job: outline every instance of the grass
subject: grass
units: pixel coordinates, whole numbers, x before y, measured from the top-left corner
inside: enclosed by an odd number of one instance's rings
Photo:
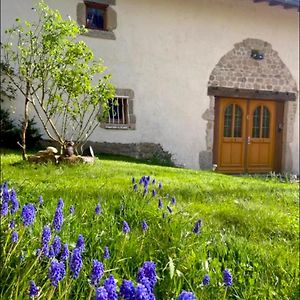
[[[137,272],[145,260],[156,262],[158,281],[155,289],[156,299],[176,299],[182,290],[192,291],[200,299],[299,299],[299,249],[298,245],[299,221],[299,185],[280,181],[274,178],[235,177],[208,172],[157,166],[132,160],[126,161],[106,156],[97,160],[95,165],[54,166],[50,165],[30,165],[20,161],[20,156],[10,152],[2,154],[2,182],[7,181],[10,187],[14,187],[21,205],[28,203],[36,203],[41,194],[44,199],[43,207],[39,206],[35,224],[26,229],[21,225],[19,212],[16,220],[17,224],[16,231],[25,233],[15,248],[10,241],[11,231],[8,227],[11,216],[1,218],[1,258],[7,260],[7,266],[1,270],[0,299],[25,299],[29,283],[32,278],[41,288],[41,299],[70,299],[94,299],[94,292],[88,281],[92,259],[103,261],[103,248],[108,245],[112,257],[105,262],[105,279],[111,272],[120,284],[124,278],[135,281]],[[71,251],[74,247],[79,233],[85,237],[86,249],[83,255],[84,264],[78,279],[72,281],[68,274],[54,292],[47,277],[50,260],[45,258],[37,261],[35,251],[40,248],[41,230],[45,224],[51,224],[57,202],[60,197],[65,201],[64,212],[65,218],[62,230],[58,234],[64,243],[68,243]],[[150,184],[148,194],[143,198],[143,188],[138,184],[139,192],[133,192],[131,178],[138,179],[144,175],[157,179],[155,185]],[[229,269],[233,276],[233,286],[228,288],[223,286],[222,270]],[[201,234],[197,235],[191,231],[198,218],[203,221]],[[132,231],[126,236],[122,233],[122,223],[126,219]],[[172,214],[165,209],[172,196],[176,196],[176,205],[172,206]],[[204,274],[209,274],[211,280],[208,286],[201,285]],[[143,234],[140,223],[145,219],[150,229]],[[94,208],[100,202],[103,214],[96,216]],[[157,208],[158,198],[162,198],[164,205],[162,210]],[[75,205],[75,215],[68,214],[69,205]],[[153,188],[159,193],[153,198],[150,193]],[[160,191],[157,187],[159,181],[164,185]],[[7,258],[13,248],[14,254]],[[162,217],[163,211],[167,217]]]

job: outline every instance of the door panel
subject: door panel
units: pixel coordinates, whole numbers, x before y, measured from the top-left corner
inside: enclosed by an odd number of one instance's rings
[[[219,139],[218,164],[218,170],[222,171],[239,172],[243,172],[244,168],[245,148],[246,122],[246,101],[242,101],[237,99],[222,99],[220,107],[220,120],[219,133],[220,141]]]
[[[246,170],[249,172],[269,172],[274,170],[274,152],[275,130],[276,104],[274,101],[269,101],[249,100],[249,123],[247,135],[248,135],[247,151]]]
[[[226,173],[241,173],[248,172],[252,173],[267,172],[273,171],[278,169],[277,162],[275,164],[275,147],[280,150],[280,145],[276,145],[275,141],[279,134],[275,131],[278,114],[277,108],[278,104],[274,101],[264,100],[253,100],[230,98],[219,98],[216,107],[216,119],[215,144],[216,148],[214,156],[214,161],[217,165],[217,170]]]

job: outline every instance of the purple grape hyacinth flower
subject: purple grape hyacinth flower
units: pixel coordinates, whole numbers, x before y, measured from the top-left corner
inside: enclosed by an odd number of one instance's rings
[[[210,282],[210,278],[208,274],[206,274],[203,279],[202,281],[202,285],[204,285],[204,286],[209,284]]]
[[[135,296],[134,300],[150,300],[149,294],[147,288],[142,284],[138,283],[136,287]]]
[[[199,234],[201,230],[202,222],[202,220],[198,219],[200,220],[197,220],[193,229],[193,231],[195,234]]]
[[[106,246],[105,245],[103,257],[105,259],[109,259],[110,257],[109,248]]]
[[[96,215],[100,215],[102,211],[101,208],[100,204],[99,202],[96,206],[95,211]]]
[[[66,273],[65,266],[63,262],[58,262],[57,260],[53,260],[49,268],[48,276],[53,286],[56,287],[58,286],[58,282],[64,279]]]
[[[12,243],[17,243],[18,239],[18,234],[15,230],[12,234],[11,239]]]
[[[7,215],[8,213],[8,202],[4,202],[4,200],[1,205],[1,216],[3,216],[3,217]]]
[[[8,203],[10,199],[9,191],[8,190],[8,186],[7,182],[4,182],[1,186],[1,193],[2,203]]]
[[[104,287],[100,287],[96,289],[96,291],[95,300],[109,300],[107,291],[106,290]]]
[[[49,248],[48,244],[44,244],[46,245],[43,245],[41,251],[44,256],[48,257],[49,253]]]
[[[50,245],[48,253],[48,258],[54,258],[55,256],[55,254],[53,245]]]
[[[61,209],[62,210],[64,206],[64,202],[62,198],[59,198],[57,206],[57,209]]]
[[[78,249],[82,252],[83,252],[85,248],[85,244],[83,235],[81,234],[79,234],[76,245],[77,250]]]
[[[123,221],[123,232],[124,234],[128,234],[130,232],[130,228],[127,222],[125,221]]]
[[[223,281],[225,286],[232,286],[233,282],[233,279],[231,274],[229,270],[227,269],[226,268],[223,272]]]
[[[145,197],[146,196],[148,192],[147,187],[145,187],[143,191],[143,197]]]
[[[44,201],[42,196],[39,196],[39,197],[38,201],[40,205],[43,205]]]
[[[19,204],[16,194],[15,190],[12,188],[10,192],[10,197],[11,207],[11,211],[10,209],[11,214],[12,214],[16,213],[19,208]]]
[[[21,217],[22,221],[25,226],[28,226],[34,223],[36,211],[34,206],[32,205],[34,204],[29,203],[28,205],[24,205],[22,209]]]
[[[144,232],[148,230],[148,226],[145,220],[143,220],[141,224],[142,224],[142,228],[143,232]]]
[[[13,218],[10,222],[9,227],[10,229],[14,229],[15,227],[15,221]]]
[[[60,254],[61,250],[61,240],[59,236],[55,236],[52,244],[55,256],[58,256]]]
[[[63,248],[61,254],[61,260],[67,261],[69,258],[69,252],[68,245],[66,242],[63,246]]]
[[[182,291],[182,292],[177,299],[178,300],[196,300],[196,298],[194,294],[192,292]]]
[[[152,193],[152,197],[155,197],[157,193],[153,188]]]
[[[83,264],[82,260],[81,253],[80,249],[76,248],[73,251],[70,261],[70,268],[72,276],[74,279],[78,278],[79,274]]]
[[[132,177],[132,184],[135,184],[135,177]]]
[[[91,276],[90,274],[91,284],[95,286],[99,283],[99,282],[102,277],[103,277],[104,273],[104,267],[102,263],[97,260],[93,260],[92,267]]]
[[[144,265],[139,269],[137,276],[137,282],[142,283],[142,280],[145,276],[149,281],[151,290],[152,292],[157,281],[156,270],[156,264],[150,261],[146,261],[142,264]]]
[[[73,215],[75,211],[75,209],[74,205],[71,205],[69,209],[69,213]]]
[[[51,230],[49,226],[47,225],[46,224],[43,228],[42,235],[42,246],[46,245],[50,242],[51,236]]]
[[[160,189],[162,189],[162,184],[163,183],[159,182],[158,187]]]
[[[56,208],[55,214],[53,220],[52,225],[53,223],[53,226],[56,231],[60,231],[63,223],[64,217],[63,219],[63,214],[62,209],[58,208]]]
[[[171,212],[172,214],[172,208],[169,206],[167,206],[167,208],[170,214]]]
[[[131,280],[126,280],[124,279],[121,286],[120,287],[120,296],[125,300],[134,300],[135,298],[135,289],[134,285]]]
[[[39,288],[38,288],[33,280],[31,280],[29,286],[29,296],[30,298],[34,298],[34,297],[38,296],[39,292]]]
[[[156,181],[155,177],[152,181],[153,186],[155,183],[156,185]]]
[[[108,294],[108,299],[111,300],[116,300],[118,299],[117,288],[116,282],[113,275],[111,273],[110,276],[106,279],[104,281],[104,286]]]
[[[133,186],[133,190],[136,191],[138,190],[138,187],[136,183],[134,183]]]
[[[171,199],[171,204],[174,205],[176,204],[176,199],[174,195]]]
[[[158,208],[161,209],[163,208],[163,203],[161,198],[159,198],[158,203]]]

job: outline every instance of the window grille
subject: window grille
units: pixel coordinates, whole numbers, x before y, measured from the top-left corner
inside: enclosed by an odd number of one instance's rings
[[[130,122],[129,117],[128,101],[128,97],[124,96],[118,96],[113,99],[114,100],[109,100],[108,104],[109,106],[108,118],[106,124],[105,128],[122,128],[127,129]]]

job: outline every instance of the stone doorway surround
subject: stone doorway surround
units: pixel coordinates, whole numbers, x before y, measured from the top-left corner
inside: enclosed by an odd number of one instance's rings
[[[208,82],[209,108],[203,113],[202,118],[207,121],[206,132],[206,150],[199,153],[199,165],[201,169],[212,168],[212,160],[214,129],[214,104],[215,96],[219,96],[236,97],[250,99],[270,99],[284,102],[283,146],[282,153],[282,171],[290,171],[293,164],[290,145],[293,140],[294,124],[297,106],[296,102],[298,91],[296,82],[290,72],[277,53],[268,42],[258,39],[248,38],[239,43],[235,44],[233,49],[223,56],[219,61],[211,73]],[[263,59],[255,59],[251,57],[254,51],[263,55]]]

